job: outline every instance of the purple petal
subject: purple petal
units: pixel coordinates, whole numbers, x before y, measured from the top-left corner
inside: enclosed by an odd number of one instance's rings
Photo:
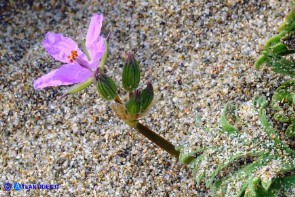
[[[87,48],[91,46],[93,43],[98,42],[100,35],[103,19],[103,15],[94,14],[91,18],[91,20],[88,29],[86,37],[86,46]]]
[[[74,50],[78,52],[78,55],[82,54],[81,50],[78,49],[78,46],[75,41],[74,42],[71,38],[65,37],[61,34],[59,34],[48,32],[45,37],[45,38],[42,43],[44,47],[51,56],[55,59],[62,62],[66,63],[70,63],[68,56],[71,55],[71,51],[75,51]]]
[[[106,49],[105,44],[105,40],[100,35],[103,19],[103,15],[100,15],[94,14],[91,19],[88,30],[86,38],[86,46],[90,55],[91,59],[91,64],[95,66],[93,67],[96,68],[99,60],[102,56]]]
[[[92,69],[96,69],[98,67],[99,61],[105,52],[106,50],[106,42],[104,38],[102,37],[100,37],[99,41],[93,44],[91,47],[87,48],[89,52],[91,55],[91,61],[89,62],[90,66]]]
[[[54,70],[43,76],[34,81],[34,87],[35,89],[39,89],[51,86],[69,85],[72,84],[79,83],[84,81],[92,76],[92,74],[89,70],[84,68],[77,64],[66,64],[64,65],[58,69]]]

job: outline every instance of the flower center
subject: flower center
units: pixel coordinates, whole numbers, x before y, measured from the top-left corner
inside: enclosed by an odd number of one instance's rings
[[[76,50],[72,50],[70,55],[66,57],[69,59],[70,63],[73,63],[74,62],[78,64],[82,67],[87,69],[92,72],[93,72],[91,68],[89,66],[88,62],[87,62],[81,58],[77,56],[79,55],[78,54]]]
[[[72,50],[70,56],[69,54],[68,58],[71,63],[73,63],[73,62],[78,56],[78,54],[76,50]]]

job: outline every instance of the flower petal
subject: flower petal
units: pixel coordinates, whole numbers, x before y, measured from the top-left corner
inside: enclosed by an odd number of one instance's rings
[[[94,43],[98,42],[98,41],[100,37],[101,30],[103,19],[103,15],[94,14],[91,18],[91,20],[88,29],[86,37],[86,46],[87,48],[91,46]]]
[[[89,70],[84,68],[77,64],[66,64],[64,65],[58,69],[54,70],[43,76],[34,81],[34,88],[37,89],[41,89],[46,87],[53,86],[68,85],[82,82],[91,77],[93,75],[92,74]]]
[[[103,15],[100,15],[94,14],[91,19],[88,30],[86,38],[86,46],[91,58],[91,62],[90,63],[92,68],[97,68],[99,60],[103,55],[106,49],[105,42],[104,38],[100,36],[101,29],[103,20]]]
[[[89,62],[90,66],[92,69],[96,69],[98,67],[99,61],[104,54],[106,50],[106,42],[104,38],[102,37],[100,37],[99,41],[95,43],[90,47],[89,46],[88,50],[91,56],[91,61]]]
[[[45,38],[42,43],[44,47],[51,56],[55,59],[62,62],[66,63],[70,63],[68,57],[71,53],[71,51],[76,50],[78,53],[78,55],[82,54],[81,50],[79,49],[77,43],[70,38],[66,37],[65,37],[61,34],[51,33],[53,32],[47,32]]]

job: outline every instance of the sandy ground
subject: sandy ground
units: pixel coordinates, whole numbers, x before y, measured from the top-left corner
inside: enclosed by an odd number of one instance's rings
[[[152,80],[156,94],[160,96],[159,101],[143,122],[176,145],[180,144],[187,138],[194,138],[196,131],[189,128],[195,123],[196,116],[200,116],[203,124],[213,128],[217,126],[221,110],[226,102],[230,101],[241,104],[251,100],[254,95],[265,95],[269,98],[272,92],[284,78],[265,69],[257,71],[251,67],[267,39],[277,32],[277,28],[290,8],[290,2],[266,1],[205,1],[104,1],[53,1],[45,3],[34,1],[11,2],[0,1],[0,129],[1,133],[0,144],[0,195],[39,196],[200,196],[210,195],[206,189],[195,185],[189,170],[163,151],[156,147],[116,118],[110,108],[110,103],[102,100],[97,94],[94,86],[64,100],[59,99],[66,87],[51,88],[39,91],[34,90],[32,84],[33,80],[62,65],[50,57],[42,47],[41,42],[48,31],[62,33],[78,41],[85,36],[89,20],[93,13],[101,13],[105,16],[104,33],[110,30],[113,34],[110,44],[110,53],[107,63],[108,73],[119,84],[122,64],[127,52],[132,50],[141,63],[143,83]],[[59,190],[4,191],[3,186],[5,182],[28,184],[59,184]]]

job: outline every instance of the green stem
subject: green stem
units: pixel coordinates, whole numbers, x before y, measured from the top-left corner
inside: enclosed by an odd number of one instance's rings
[[[174,145],[156,133],[146,126],[142,124],[137,121],[132,121],[134,122],[129,121],[131,122],[126,122],[129,126],[133,128],[143,135],[155,144],[170,154],[178,159],[179,159],[179,151],[176,150]]]

